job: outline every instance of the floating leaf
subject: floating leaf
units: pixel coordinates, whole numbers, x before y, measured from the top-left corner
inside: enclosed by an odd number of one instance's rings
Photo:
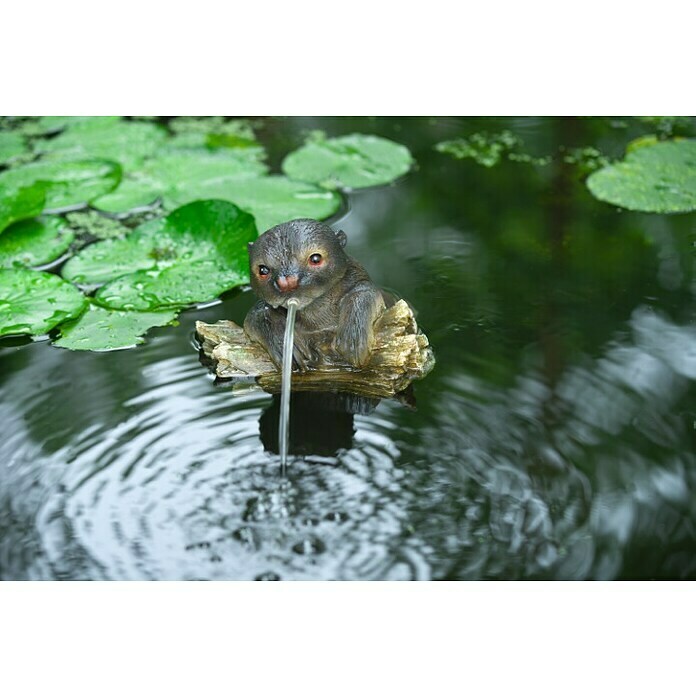
[[[72,229],[79,234],[88,234],[98,239],[106,239],[122,237],[129,233],[132,230],[118,221],[92,210],[69,213],[65,216]]]
[[[119,183],[121,176],[121,168],[117,163],[104,160],[88,160],[84,161],[66,161],[36,162],[0,173],[0,200],[10,190],[33,185],[38,182],[45,182],[45,209],[55,211],[78,207],[114,189]]]
[[[46,264],[58,258],[65,253],[74,239],[74,232],[58,217],[45,217],[41,218],[21,221],[8,227],[0,237],[0,267],[10,267],[15,265],[28,266],[37,266]]]
[[[45,186],[40,183],[15,189],[8,189],[0,186],[0,233],[15,221],[33,217],[40,214],[44,208],[45,202]]]
[[[180,307],[196,303],[210,302],[229,289],[249,282],[248,271],[229,267],[224,262],[208,259],[188,262],[159,269],[135,272],[118,278],[101,288],[95,296],[96,301],[104,306],[140,311],[162,307]]]
[[[286,156],[282,164],[282,170],[291,179],[318,184],[330,188],[356,189],[389,183],[408,172],[413,164],[413,158],[406,147],[387,139],[372,135],[353,134],[335,138],[325,139],[313,138],[300,148]]]
[[[4,270],[0,269],[0,336],[20,334],[42,335],[62,322],[79,316],[87,304],[87,300],[77,288],[55,275],[26,269],[15,268]]]
[[[38,141],[34,146],[36,151],[48,156],[52,160],[56,158],[73,160],[96,159],[115,160],[127,168],[138,166],[145,159],[153,155],[167,137],[166,129],[156,124],[139,122],[127,122],[106,120],[98,124],[83,125],[69,128],[54,138]]]
[[[53,342],[54,345],[72,350],[105,351],[132,347],[144,342],[143,336],[151,327],[169,325],[176,319],[178,311],[168,310],[152,312],[133,312],[110,310],[91,304],[88,310],[78,320],[60,325],[60,337]]]
[[[263,177],[216,182],[211,180],[204,183],[191,182],[188,186],[168,193],[164,198],[165,206],[172,207],[203,198],[215,198],[230,201],[253,215],[260,232],[283,222],[298,218],[312,218],[320,220],[327,218],[334,214],[341,206],[341,197],[335,192],[322,189],[308,183],[293,181],[282,176]]]
[[[588,189],[596,198],[623,208],[645,212],[666,213],[686,212],[696,209],[696,140],[678,140],[659,143],[651,146],[640,147],[628,153],[623,161],[606,167],[592,174],[587,180]]]
[[[96,209],[109,213],[122,216],[152,207],[159,199],[163,190],[161,182],[152,179],[145,176],[140,172],[127,172],[117,189],[106,195],[98,198],[91,205]]]
[[[75,129],[86,129],[94,127],[102,127],[107,124],[121,121],[121,117],[117,116],[45,116],[38,119],[36,131],[43,133],[54,133],[68,128]]]
[[[0,164],[4,164],[14,159],[28,151],[24,139],[20,133],[12,132],[0,132]]]
[[[226,290],[248,281],[247,243],[257,237],[257,230],[252,217],[229,202],[206,200],[192,203],[176,210],[164,218],[144,223],[125,238],[108,240],[88,246],[67,262],[62,271],[64,277],[78,283],[89,285],[108,284],[99,291],[96,298],[99,304],[118,309],[146,309],[210,301]]]
[[[95,201],[94,207],[103,211],[117,214],[149,206],[165,194],[170,194],[173,198],[187,202],[198,199],[228,198],[217,193],[228,189],[235,180],[261,177],[267,170],[266,166],[243,150],[220,153],[200,151],[185,151],[162,154],[144,164],[141,168],[130,172],[116,191]],[[198,195],[186,197],[185,192],[195,187]]]

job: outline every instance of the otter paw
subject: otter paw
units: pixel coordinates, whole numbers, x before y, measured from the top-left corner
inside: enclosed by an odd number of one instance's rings
[[[348,363],[356,367],[360,368],[364,366],[368,360],[371,347],[369,334],[363,331],[346,330],[338,333],[335,338],[333,347]]]

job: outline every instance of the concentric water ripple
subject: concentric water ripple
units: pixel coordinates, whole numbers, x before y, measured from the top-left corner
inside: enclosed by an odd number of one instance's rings
[[[166,342],[159,339],[147,348],[140,373],[117,386],[83,364],[79,386],[70,373],[54,370],[65,354],[45,346],[26,346],[36,380],[50,382],[66,396],[62,402],[26,394],[19,376],[11,376],[4,382],[0,416],[9,432],[0,449],[5,472],[0,502],[0,566],[3,578],[171,579],[427,578],[430,571],[416,540],[404,542],[405,504],[398,450],[389,435],[394,426],[380,413],[399,406],[384,405],[376,415],[354,417],[352,443],[333,456],[296,458],[285,477],[280,474],[277,457],[265,451],[259,433],[260,416],[272,405],[272,398],[260,392],[239,395],[216,389],[192,353],[167,358]],[[58,429],[39,426],[62,420]],[[104,356],[86,356],[95,363]]]

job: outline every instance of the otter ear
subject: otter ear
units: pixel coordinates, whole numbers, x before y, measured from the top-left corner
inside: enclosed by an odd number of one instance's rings
[[[335,232],[335,233],[340,245],[343,247],[345,246],[347,242],[347,238],[346,234],[343,230],[339,230]]]
[[[249,242],[247,246],[248,250],[248,253],[251,253],[253,245],[253,242]]]

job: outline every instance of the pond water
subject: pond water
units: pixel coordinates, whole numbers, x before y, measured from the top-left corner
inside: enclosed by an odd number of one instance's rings
[[[594,146],[612,158],[621,156],[628,141],[647,130],[630,119],[271,118],[259,132],[274,165],[314,127],[335,135],[352,132],[377,133],[409,146],[418,168],[392,186],[351,193],[345,210],[330,222],[348,233],[348,250],[365,265],[376,282],[410,300],[435,350],[438,365],[426,379],[415,384],[416,409],[384,400],[372,411],[348,415],[334,405],[303,398],[293,401],[292,462],[283,476],[276,455],[278,400],[262,392],[237,393],[214,386],[192,343],[193,322],[230,318],[240,323],[254,300],[250,292],[233,291],[217,305],[182,313],[179,326],[151,330],[146,346],[108,353],[76,353],[39,343],[3,342],[0,352],[0,577],[4,579],[536,579],[696,578],[696,214],[666,216],[624,212],[591,198],[575,166],[558,157],[559,148]],[[532,156],[556,155],[547,167],[505,160],[491,168],[434,151],[435,142],[503,127],[521,137]]]

